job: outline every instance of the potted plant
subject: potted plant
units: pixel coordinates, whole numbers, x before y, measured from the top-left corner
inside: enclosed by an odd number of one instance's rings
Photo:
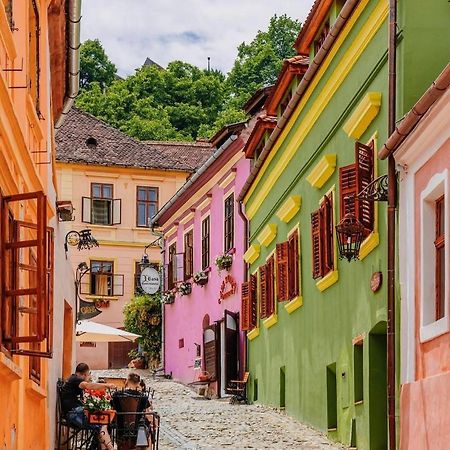
[[[182,282],[184,283],[180,283],[178,287],[178,293],[179,291],[181,295],[187,295],[191,294],[192,290],[192,284],[189,282]]]
[[[196,273],[195,273],[193,277],[193,281],[198,285],[203,286],[207,284],[208,280],[208,272],[206,271],[200,271]]]
[[[224,253],[217,256],[215,260],[215,263],[219,271],[219,272],[225,269],[228,270],[231,266],[233,261],[233,257],[232,255],[228,253]]]
[[[170,291],[165,292],[162,297],[162,303],[169,304],[170,304],[174,303],[175,299],[175,292],[174,290],[170,290]]]
[[[83,396],[83,408],[90,424],[109,425],[114,418],[116,413],[114,409],[111,408],[111,396],[109,392],[102,390],[85,390]]]

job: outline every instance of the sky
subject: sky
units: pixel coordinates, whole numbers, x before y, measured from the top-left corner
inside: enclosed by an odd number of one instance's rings
[[[230,71],[237,54],[237,46],[244,41],[251,41],[258,31],[266,29],[271,16],[286,14],[303,22],[312,6],[313,0],[126,0],[82,0],[81,40],[99,38],[109,57],[118,69],[119,75],[124,76],[133,73],[148,57],[164,67],[171,61],[178,59],[202,67],[207,68],[207,57],[211,56],[211,67],[226,72]]]

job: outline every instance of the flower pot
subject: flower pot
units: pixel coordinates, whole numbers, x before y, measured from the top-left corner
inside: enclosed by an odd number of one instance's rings
[[[203,278],[199,279],[196,283],[198,285],[203,286],[207,284],[208,282],[208,278]]]
[[[113,410],[93,411],[85,410],[85,413],[88,419],[89,424],[106,425],[110,424],[113,421],[117,411]]]

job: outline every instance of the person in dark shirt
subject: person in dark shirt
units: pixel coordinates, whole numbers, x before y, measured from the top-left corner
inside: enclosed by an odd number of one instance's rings
[[[81,428],[93,428],[87,423],[87,419],[84,413],[82,400],[83,396],[83,390],[87,389],[98,390],[114,389],[117,387],[113,384],[90,382],[90,375],[91,377],[89,366],[84,363],[79,363],[76,368],[75,373],[70,376],[64,384],[61,390],[61,402],[62,412],[70,423]],[[113,449],[106,427],[101,427],[99,435],[102,449]],[[99,428],[97,425],[93,427]]]

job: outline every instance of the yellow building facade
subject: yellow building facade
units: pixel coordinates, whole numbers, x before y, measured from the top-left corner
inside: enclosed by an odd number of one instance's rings
[[[79,61],[77,46],[79,39],[79,1],[45,0],[14,1],[4,0],[0,3],[0,349],[0,397],[3,401],[0,416],[0,448],[11,450],[52,449],[55,426],[55,395],[57,379],[70,373],[73,368],[74,346],[74,305],[73,272],[69,263],[65,261],[63,249],[64,230],[59,220],[57,202],[59,198],[56,187],[54,127],[56,123],[61,123],[65,112],[69,109],[78,84],[77,68]]]

